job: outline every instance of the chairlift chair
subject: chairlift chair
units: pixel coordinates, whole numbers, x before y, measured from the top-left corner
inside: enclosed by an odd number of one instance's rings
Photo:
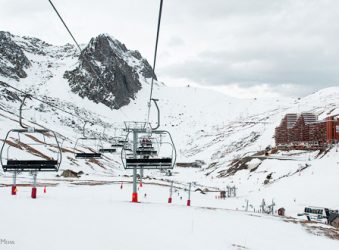
[[[114,148],[103,148],[99,149],[99,152],[102,153],[115,153],[116,151],[116,149]]]
[[[102,134],[102,137],[100,141],[100,146],[99,153],[115,153],[117,151],[116,148],[104,147],[103,139],[105,138],[104,133],[105,135],[105,127]]]
[[[139,141],[139,145],[136,151],[136,154],[141,156],[144,158],[150,158],[148,157],[153,156],[157,155],[158,151],[154,149],[154,144],[155,139],[149,136],[143,136]]]
[[[99,139],[95,137],[87,137],[85,134],[85,127],[88,122],[87,121],[84,123],[83,130],[83,137],[77,139],[74,148],[75,154],[75,158],[78,159],[87,159],[100,158],[102,157],[102,153],[99,150]],[[90,151],[84,152],[83,153],[81,149],[79,149],[79,145],[83,145],[86,143],[84,142],[89,142],[90,146],[95,148],[96,149],[91,149],[87,144],[86,148]]]
[[[124,138],[120,137],[114,137],[113,140],[113,142],[111,146],[117,148],[122,148],[128,141],[127,142]]]
[[[18,173],[25,172],[30,172],[33,177],[33,183],[31,196],[34,200],[37,195],[37,172],[47,172],[58,171],[62,160],[62,152],[55,132],[46,128],[42,129],[38,129],[26,126],[22,123],[22,109],[25,103],[26,99],[30,97],[30,95],[25,95],[20,106],[19,113],[19,123],[21,127],[20,129],[12,129],[8,131],[2,145],[0,153],[0,162],[4,172],[13,172],[13,181],[11,194],[16,196],[16,178]],[[23,141],[24,136],[25,137],[34,142]],[[42,146],[45,150],[42,153],[38,148]],[[18,152],[13,153],[14,150],[22,152],[18,154]],[[38,136],[42,136],[42,140],[38,139]],[[49,138],[48,142],[45,138]],[[50,155],[52,151],[54,155]],[[26,156],[30,154],[30,158]]]
[[[153,144],[152,139],[150,136],[145,136],[141,138],[140,141],[140,147],[145,148],[153,148]]]
[[[122,162],[125,169],[135,169],[133,168],[142,169],[173,169],[176,159],[176,152],[174,144],[171,136],[169,132],[164,130],[156,130],[151,133],[157,135],[168,136],[169,140],[167,143],[163,143],[163,145],[168,144],[170,147],[170,154],[165,156],[158,155],[158,151],[153,149],[149,149],[145,148],[141,151],[141,147],[137,147],[137,144],[132,151],[136,153],[126,155],[124,148],[121,153]],[[148,133],[144,131],[138,131],[136,132],[132,132],[137,134]],[[130,134],[130,131],[125,138],[127,139]]]
[[[25,126],[22,122],[22,109],[27,98],[29,98],[29,95],[25,95],[20,106],[19,115],[19,123],[21,127],[20,129],[12,129],[8,131],[2,145],[0,155],[0,161],[4,172],[45,172],[58,171],[61,164],[62,158],[62,152],[55,132],[51,130],[47,129],[37,129]],[[35,155],[37,159],[20,159],[11,153],[14,148],[22,152],[27,151],[31,148],[35,151],[34,147],[38,147],[43,146],[49,149],[44,153],[33,152],[29,153]],[[42,141],[37,139],[32,142],[25,142],[24,144],[27,148],[21,146],[23,135],[42,135],[43,139]],[[11,138],[15,138],[18,143],[11,142]],[[46,137],[52,138],[50,139],[48,144],[46,141]],[[53,155],[47,155],[47,153],[54,152],[56,153]]]
[[[30,172],[34,171],[43,172],[47,172],[58,171],[61,164],[62,156],[61,149],[58,142],[55,132],[45,129],[34,129],[28,128],[26,129],[13,129],[8,132],[5,138],[3,145],[1,149],[1,164],[4,171],[15,172]],[[45,136],[45,134],[49,134],[52,136],[54,143],[45,144],[43,143],[25,143],[28,147],[40,145],[55,149],[56,155],[55,157],[45,155],[43,159],[19,159],[15,158],[15,156],[11,154],[11,150],[16,147],[9,144],[10,138],[14,138],[12,134],[17,134],[17,139],[19,143],[21,143],[20,134],[28,134],[30,135],[35,134],[39,134]],[[7,145],[6,156],[4,154],[5,148]]]

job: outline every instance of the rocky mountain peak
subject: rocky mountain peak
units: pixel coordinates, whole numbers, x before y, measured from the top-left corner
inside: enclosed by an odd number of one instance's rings
[[[21,47],[13,41],[14,36],[8,32],[0,31],[0,75],[17,80],[17,81],[21,78],[27,77],[25,70],[32,65],[29,60],[25,55]]]
[[[111,108],[118,109],[123,106],[129,104],[130,100],[135,98],[137,93],[144,85],[149,83],[152,76],[156,79],[151,66],[141,55],[139,51],[134,50],[130,50],[122,43],[118,40],[107,34],[101,34],[91,40],[79,53],[74,45],[67,44],[63,46],[55,46],[35,37],[13,35],[8,32],[0,31],[0,76],[3,81],[19,81],[24,77],[26,82],[32,84],[33,89],[38,92],[43,89],[43,86],[51,82],[55,85],[65,83],[69,85],[73,93],[98,103],[102,103]]]
[[[129,103],[130,99],[134,99],[136,93],[140,90],[142,86],[141,82],[152,77],[153,71],[146,59],[142,58],[141,54],[137,51],[129,51],[123,43],[106,34],[102,34],[91,39],[88,45],[82,51],[79,58],[77,67],[73,70],[65,72],[64,77],[69,81],[72,91],[78,94],[82,97],[86,97],[93,101],[102,103],[112,108],[118,108]]]

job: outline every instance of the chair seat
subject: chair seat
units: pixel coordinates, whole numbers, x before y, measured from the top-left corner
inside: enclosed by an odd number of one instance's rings
[[[157,154],[157,151],[155,150],[138,150],[135,152],[139,155],[152,155]]]
[[[147,159],[141,158],[127,158],[126,161],[126,168],[135,168],[135,167],[139,168],[143,168],[148,169],[146,168],[153,169],[165,169],[172,168],[172,158],[151,158]]]
[[[140,146],[142,147],[138,147],[138,151],[139,149],[142,150],[154,150],[154,147],[152,146]]]
[[[58,171],[58,162],[55,160],[8,160],[6,165],[3,165],[4,172],[5,171],[42,171],[40,172],[47,171]]]
[[[77,158],[86,158],[84,159],[90,158],[88,159],[93,158],[101,158],[102,156],[102,154],[100,153],[76,153],[75,156]]]
[[[103,149],[105,148],[99,150],[100,153],[112,153],[116,152],[116,149],[111,148]]]

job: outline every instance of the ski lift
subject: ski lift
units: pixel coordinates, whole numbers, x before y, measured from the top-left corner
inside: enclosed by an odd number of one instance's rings
[[[150,136],[144,136],[146,137],[142,137],[140,140],[140,147],[143,148],[153,148],[153,144],[152,139]]]
[[[159,155],[157,151],[152,147],[136,147],[132,149],[133,154],[124,155],[125,150],[123,147],[122,154],[124,159],[123,164],[125,169],[131,169],[135,168],[142,169],[171,169],[174,167],[175,157],[175,148],[172,139],[170,135],[167,131],[160,130],[154,131],[151,133],[156,133],[167,134],[169,137],[169,141],[168,145],[170,146],[167,155],[163,156]]]
[[[137,156],[138,155],[143,156],[143,158],[148,158],[153,155],[157,155],[158,151],[154,149],[154,140],[156,139],[149,136],[145,136],[140,139],[139,144],[140,144],[136,151]]]
[[[122,162],[125,169],[173,169],[175,164],[176,158],[176,151],[174,143],[171,135],[168,131],[164,130],[158,130],[160,123],[160,111],[157,104],[158,99],[151,99],[153,100],[158,111],[158,122],[156,127],[152,128],[150,124],[145,122],[125,122],[125,130],[127,131],[126,140],[127,141],[130,135],[133,134],[133,149],[132,147],[133,154],[126,154],[124,148],[122,149],[121,154]],[[161,138],[161,143],[157,142],[159,149],[165,146],[168,146],[167,155],[162,155],[163,150],[159,151],[154,150],[154,145],[155,139],[152,139],[152,135],[153,136]],[[141,140],[138,140],[140,136]]]
[[[126,151],[130,152],[133,151],[132,146],[130,142],[126,142],[123,147],[123,150]]]
[[[62,160],[62,152],[55,132],[48,129],[38,129],[23,125],[22,120],[22,109],[25,103],[26,99],[30,97],[30,95],[25,95],[20,106],[19,113],[19,123],[22,128],[16,129],[10,129],[7,133],[2,146],[0,154],[0,160],[4,172],[43,172],[58,171]],[[33,142],[23,141],[23,138],[30,138],[28,139]],[[29,154],[31,158],[36,158],[34,159],[27,159]],[[50,155],[52,151],[55,155]]]
[[[124,145],[129,141],[127,141],[122,137],[114,137],[113,140],[113,142],[111,146],[113,147],[120,148],[124,147]]]
[[[83,130],[83,137],[77,139],[74,147],[74,151],[79,151],[75,153],[75,158],[78,159],[85,159],[99,158],[103,157],[99,149],[100,140],[98,138],[94,137],[87,137],[85,134],[85,127],[88,122],[87,121],[84,123]],[[87,148],[87,152],[83,152],[80,148],[79,146],[82,146],[83,148]],[[92,148],[94,147],[95,149]]]
[[[105,127],[102,134],[101,142],[100,140],[101,148],[99,150],[100,153],[114,153],[116,152],[116,148],[108,148],[103,146],[103,140],[105,136],[104,135],[105,131]]]
[[[176,149],[171,135],[168,131],[162,130],[157,130],[160,126],[160,110],[157,103],[157,99],[152,98],[155,74],[154,70],[155,68],[160,27],[162,10],[163,0],[161,0],[160,4],[155,49],[153,65],[153,73],[151,80],[151,85],[150,96],[148,106],[147,122],[125,122],[126,140],[128,139],[130,134],[133,136],[133,142],[132,153],[126,153],[124,146],[121,151],[121,157],[122,163],[125,169],[133,169],[133,185],[132,202],[138,202],[137,183],[137,169],[140,169],[140,180],[142,180],[144,169],[173,169],[176,161]],[[147,135],[151,136],[155,135],[160,137],[161,145],[159,144],[163,150],[163,146],[169,145],[168,155],[164,156],[163,151],[154,152],[153,144],[146,142],[141,144],[138,149],[138,141],[140,135]],[[150,118],[151,102],[153,101],[157,110],[158,121],[156,127],[152,127],[150,121],[149,123]],[[167,136],[168,140],[164,144],[162,136]],[[147,152],[147,154],[143,154],[143,152]]]
[[[16,196],[16,178],[18,173],[25,172],[30,172],[33,177],[33,183],[31,197],[35,200],[37,193],[37,172],[45,172],[58,171],[62,160],[62,152],[55,132],[48,129],[38,129],[26,126],[22,123],[22,109],[25,103],[26,99],[31,96],[26,94],[23,98],[19,110],[19,123],[22,128],[14,129],[8,131],[2,145],[0,155],[0,162],[4,172],[13,172],[13,181],[11,194]]]
[[[116,151],[116,149],[112,148],[103,148],[99,149],[99,152],[102,153],[115,153]]]

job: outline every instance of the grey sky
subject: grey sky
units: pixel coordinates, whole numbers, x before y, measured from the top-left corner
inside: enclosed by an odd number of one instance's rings
[[[159,49],[159,57],[156,72],[159,79],[171,86],[197,85],[216,89],[237,96],[248,96],[281,94],[297,96],[306,94],[325,87],[339,84],[339,1],[335,0],[170,0],[164,0],[163,16]],[[125,43],[129,49],[137,49],[151,62],[152,60],[159,0],[71,0],[53,0],[55,4],[77,38],[82,43],[87,43],[90,38],[101,33],[108,33]],[[6,30],[15,34],[35,36],[54,44],[61,44],[72,42],[46,0],[0,0],[0,30]]]

